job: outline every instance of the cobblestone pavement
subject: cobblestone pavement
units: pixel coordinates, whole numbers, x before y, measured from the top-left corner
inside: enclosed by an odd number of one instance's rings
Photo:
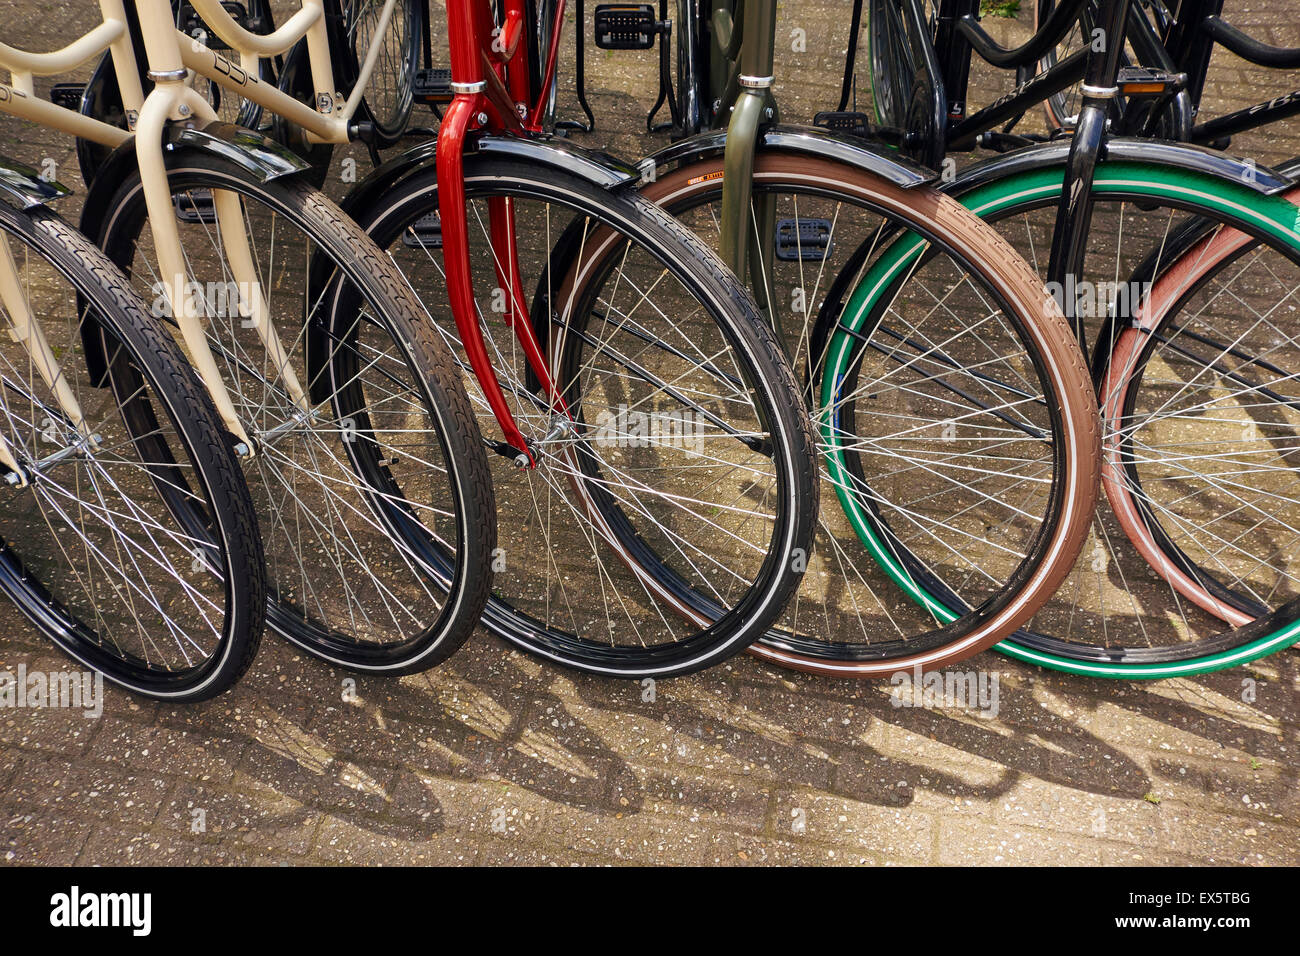
[[[1279,864],[1300,862],[1300,653],[1288,651],[1246,668],[1192,679],[1142,684],[1102,683],[1045,672],[987,653],[968,664],[998,676],[998,714],[894,707],[887,684],[835,681],[782,672],[744,656],[704,674],[659,684],[653,698],[640,686],[577,676],[538,664],[482,633],[445,667],[398,681],[357,679],[355,700],[344,702],[347,675],[306,657],[270,635],[246,680],[210,704],[180,709],[144,702],[108,688],[102,717],[58,709],[0,711],[0,861],[51,863],[731,863],[930,863]],[[787,119],[805,120],[837,95],[848,7],[828,0],[785,0],[781,30],[807,30],[807,54],[782,53],[777,80]],[[583,139],[631,156],[653,142],[635,134],[651,101],[649,55],[610,56],[592,49],[589,76],[600,131]],[[2,0],[0,36],[33,49],[61,45],[90,15],[90,3]],[[1294,88],[1295,74],[1264,74],[1222,54],[1215,59],[1207,106],[1216,112]],[[59,670],[71,667],[8,606],[0,609],[0,669]],[[60,135],[2,120],[0,151],[34,164],[50,158],[68,183],[80,187],[69,143]],[[1272,42],[1296,45],[1300,32],[1286,5],[1229,2],[1229,19]],[[1268,163],[1300,153],[1293,134],[1275,130],[1240,138],[1239,151]],[[1006,78],[985,71],[974,86],[984,100],[1007,88]],[[1023,14],[995,26],[1006,35],[1027,29]]]

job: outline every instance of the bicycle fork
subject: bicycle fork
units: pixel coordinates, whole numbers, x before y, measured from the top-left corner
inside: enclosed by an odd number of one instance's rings
[[[38,321],[31,310],[29,300],[23,289],[17,266],[13,258],[8,238],[0,233],[0,301],[9,317],[11,338],[25,348],[35,369],[52,392],[60,410],[89,446],[97,446],[99,436],[93,435],[70,385],[63,375],[58,362]],[[28,472],[19,463],[7,439],[0,434],[0,464],[9,469],[8,483],[24,488],[29,482]]]
[[[747,0],[742,9],[742,22],[738,25],[740,54],[739,75],[728,91],[735,94],[727,127],[721,213],[722,223],[720,253],[724,263],[744,281],[748,267],[749,281],[759,306],[769,313],[774,331],[778,332],[780,311],[773,300],[771,279],[776,207],[772,196],[752,197],[754,163],[761,127],[776,118],[776,108],[770,90],[773,79],[776,14],[775,0]],[[755,213],[755,237],[750,236],[750,209]]]
[[[1069,151],[1053,234],[1047,282],[1062,291],[1076,288],[1070,277],[1081,278],[1084,268],[1093,204],[1092,187],[1097,163],[1107,135],[1107,123],[1111,105],[1118,92],[1116,83],[1120,56],[1124,47],[1125,30],[1129,0],[1112,0],[1103,5],[1105,50],[1101,55],[1093,54],[1089,60],[1082,87],[1083,99]],[[1086,355],[1088,351],[1087,333],[1075,296],[1062,295],[1063,311]]]
[[[187,83],[188,73],[170,14],[155,16],[140,2],[140,27],[153,88],[142,103],[135,129],[137,159],[163,290],[191,361],[212,398],[225,427],[235,437],[237,454],[253,458],[258,449],[239,419],[204,331],[202,314],[189,293],[189,275],[164,157],[165,130],[170,121],[209,123],[219,120],[214,108]],[[255,328],[275,373],[274,380],[304,416],[311,414],[311,404],[292,367],[273,324],[252,254],[240,197],[234,192],[212,189],[212,199],[217,220],[220,245],[238,290],[237,300],[241,326]]]
[[[483,338],[469,257],[468,228],[464,182],[464,146],[471,127],[488,127],[490,123],[519,127],[519,118],[507,102],[496,102],[509,97],[482,50],[481,38],[489,33],[482,9],[467,9],[465,3],[448,3],[448,22],[451,44],[454,97],[440,125],[436,150],[438,208],[442,230],[444,267],[450,307],[471,368],[504,435],[505,446],[492,446],[522,467],[535,467],[538,461],[509,408]],[[552,413],[572,418],[551,375],[547,357],[530,320],[519,268],[513,202],[498,196],[489,200],[489,229],[496,279],[505,300],[504,319],[521,345],[526,360]],[[519,38],[508,15],[500,49],[493,48],[503,62],[512,55]],[[495,96],[484,95],[488,85],[485,75],[490,72]]]

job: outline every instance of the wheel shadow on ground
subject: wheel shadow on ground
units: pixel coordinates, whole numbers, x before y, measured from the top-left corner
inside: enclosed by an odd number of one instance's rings
[[[1087,726],[1105,704],[1188,733],[1267,755],[1279,748],[1276,734],[1249,722],[1209,712],[1197,702],[1202,695],[1222,695],[1243,678],[1215,675],[1184,682],[1183,699],[1143,687],[1107,685],[1042,672],[995,657],[980,662],[1003,670],[998,715],[895,707],[887,686],[783,674],[749,659],[737,659],[726,672],[660,682],[652,700],[636,685],[593,678],[539,665],[489,642],[453,660],[447,667],[398,682],[358,676],[354,702],[325,702],[321,689],[337,687],[343,675],[310,661],[305,686],[316,690],[317,705],[306,713],[290,699],[258,693],[255,680],[239,691],[260,714],[257,730],[246,735],[241,769],[257,785],[373,833],[420,840],[461,824],[461,812],[438,801],[437,786],[410,788],[414,781],[504,785],[594,816],[633,815],[664,799],[663,777],[693,778],[692,803],[707,805],[742,783],[755,789],[804,790],[884,807],[907,807],[922,788],[949,799],[994,802],[1026,779],[1112,797],[1140,799],[1152,790],[1152,775],[1120,743],[1102,739]],[[1282,662],[1278,688],[1294,679],[1295,661]]]

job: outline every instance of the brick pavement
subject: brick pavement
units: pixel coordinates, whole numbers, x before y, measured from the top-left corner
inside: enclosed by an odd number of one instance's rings
[[[655,701],[643,701],[641,687],[569,674],[528,659],[482,633],[445,667],[396,681],[357,678],[355,700],[344,700],[345,675],[268,636],[249,676],[232,692],[206,705],[175,709],[108,690],[100,719],[60,710],[0,710],[0,861],[48,863],[730,863],[930,863],[1283,864],[1300,862],[1300,692],[1300,653],[1289,651],[1242,669],[1191,679],[1123,686],[1044,672],[986,653],[968,665],[998,673],[1001,705],[995,719],[957,711],[896,709],[885,685],[835,681],[782,672],[744,656],[704,674],[659,684]],[[781,53],[779,95],[790,120],[806,119],[837,95],[846,7],[826,0],[785,0],[782,23],[808,30],[807,54]],[[612,59],[593,49],[589,76],[600,131],[586,140],[637,155],[652,141],[635,133],[649,104],[650,59]],[[2,0],[5,41],[43,49],[63,42],[91,5]],[[1210,109],[1243,105],[1296,86],[1294,74],[1264,74],[1220,53],[1212,68]],[[8,606],[0,607],[0,669],[65,669],[69,665]],[[0,121],[0,151],[28,162],[54,158],[65,181],[80,186],[64,137]],[[1229,18],[1278,43],[1300,44],[1300,26],[1277,4],[1229,2]],[[1294,132],[1273,130],[1240,138],[1239,151],[1270,163],[1300,153]],[[977,73],[975,102],[997,95],[1006,78]],[[1025,30],[1025,14],[995,27],[1007,34]]]

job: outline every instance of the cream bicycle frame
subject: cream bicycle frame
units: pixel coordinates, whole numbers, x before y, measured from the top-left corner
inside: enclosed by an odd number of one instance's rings
[[[137,158],[164,291],[191,359],[213,399],[225,426],[239,440],[241,455],[255,455],[256,446],[240,422],[206,338],[199,312],[187,293],[189,282],[163,156],[164,129],[169,122],[205,125],[218,119],[213,107],[191,86],[196,74],[304,128],[310,141],[344,145],[380,52],[380,44],[372,43],[346,101],[336,92],[322,0],[302,0],[302,7],[272,34],[258,36],[240,27],[217,0],[189,0],[207,28],[239,55],[239,66],[175,28],[169,0],[135,0],[153,90],[144,97],[122,0],[99,0],[102,22],[69,45],[46,54],[23,51],[0,42],[0,67],[11,74],[10,85],[0,84],[0,111],[116,149],[135,134]],[[240,291],[239,310],[244,323],[256,329],[287,393],[305,416],[312,410],[272,322],[258,282],[237,194],[214,189],[213,198],[220,238]],[[110,51],[128,122],[129,132],[35,96],[34,77],[69,72],[106,52]],[[315,91],[316,109],[259,80],[261,59],[284,53],[305,36]],[[40,368],[56,368],[37,324],[23,340]],[[17,274],[6,244],[0,257],[0,293],[16,287]],[[384,35],[398,0],[385,0],[375,32]],[[74,400],[64,411],[75,423],[83,420]],[[7,449],[0,447],[0,463],[5,463]]]

